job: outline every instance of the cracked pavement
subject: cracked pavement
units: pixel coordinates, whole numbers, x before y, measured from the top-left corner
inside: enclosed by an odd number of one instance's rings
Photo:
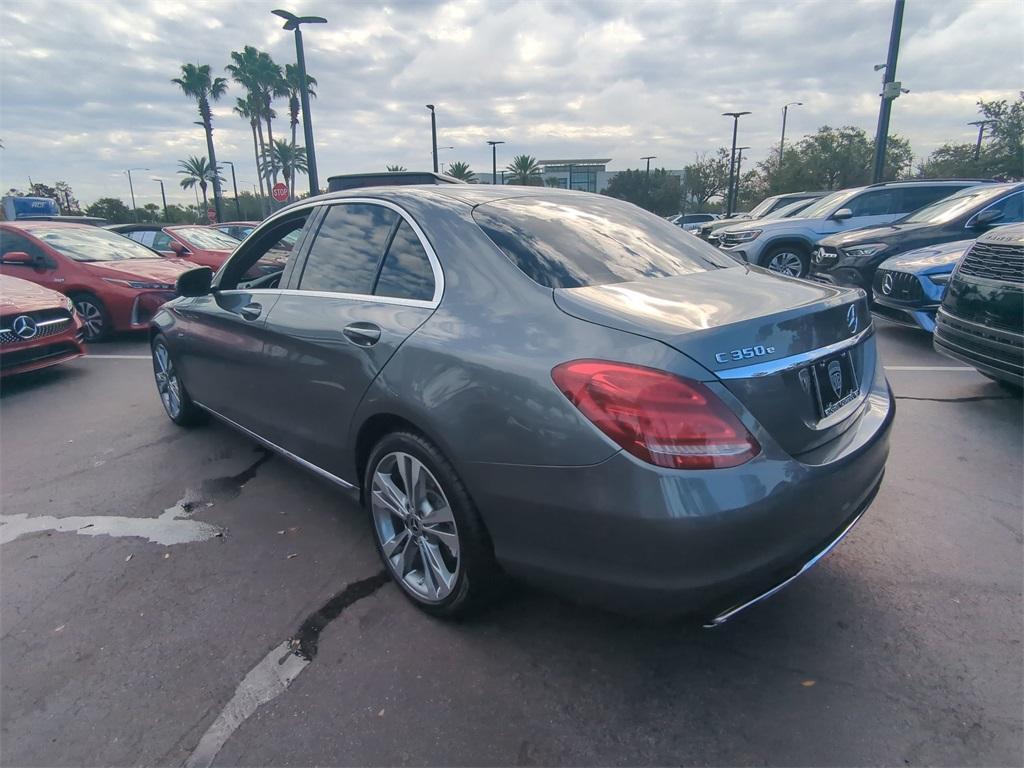
[[[162,413],[145,359],[85,359],[2,387],[0,461],[4,516],[155,518],[182,501],[198,501],[188,513],[224,535],[167,545],[126,535],[76,535],[51,529],[26,532],[0,547],[0,764],[33,766],[94,765],[587,765],[711,764],[716,765],[1022,765],[1022,402],[974,372],[895,370],[888,375],[899,401],[886,480],[870,511],[842,545],[802,580],[721,628],[707,632],[689,622],[645,623],[580,607],[522,586],[482,617],[455,625],[427,618],[380,578],[381,569],[363,513],[336,489],[217,423],[187,433],[171,425]],[[934,353],[923,333],[879,324],[883,363],[899,367],[956,365]],[[257,675],[267,657],[301,651],[289,675]],[[96,354],[146,354],[145,342],[128,338],[94,348]],[[196,752],[205,733],[229,720],[230,732],[217,731],[215,755]],[[246,679],[273,681],[273,697],[240,689]],[[221,717],[238,701],[242,716]]]

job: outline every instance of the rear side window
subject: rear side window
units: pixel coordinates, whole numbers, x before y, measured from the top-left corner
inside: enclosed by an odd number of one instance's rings
[[[945,186],[937,187],[923,186],[925,187],[904,187],[903,192],[903,198],[901,212],[912,212],[959,191],[962,187]]]
[[[373,292],[376,296],[428,301],[432,300],[434,293],[434,276],[429,260],[421,242],[407,221],[402,220],[390,245]]]
[[[302,290],[368,295],[372,293],[378,267],[390,234],[399,217],[394,211],[379,205],[352,203],[330,206],[310,248],[298,287]]]
[[[901,195],[901,190],[889,188],[865,192],[851,201],[848,206],[852,211],[854,217],[871,216],[895,214],[901,211],[899,203]]]
[[[687,274],[737,265],[732,259],[662,218],[626,203],[595,195],[584,201],[537,197],[525,197],[500,200],[477,207],[473,214],[476,222],[507,258],[536,283],[549,288],[573,288]]]

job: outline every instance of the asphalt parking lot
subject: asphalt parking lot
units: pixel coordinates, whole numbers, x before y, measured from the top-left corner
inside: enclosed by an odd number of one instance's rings
[[[689,622],[645,623],[573,605],[528,588],[516,588],[499,607],[468,623],[442,623],[417,612],[384,577],[362,512],[329,485],[219,424],[185,432],[168,422],[156,398],[145,340],[125,339],[93,347],[93,357],[5,384],[0,407],[0,586],[1,762],[6,765],[635,765],[1021,765],[1022,750],[1022,400],[931,350],[930,340],[915,331],[879,325],[880,345],[898,403],[887,477],[873,507],[843,544],[804,579],[717,630],[702,630]],[[267,392],[267,407],[288,393]]]

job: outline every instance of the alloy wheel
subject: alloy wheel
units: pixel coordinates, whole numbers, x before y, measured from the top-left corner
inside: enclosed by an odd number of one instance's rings
[[[158,342],[153,348],[154,373],[161,400],[169,416],[173,419],[178,418],[181,412],[181,397],[180,384],[168,351],[165,345]]]
[[[392,452],[381,458],[374,472],[371,487],[371,508],[375,531],[385,560],[394,575],[415,598],[428,603],[441,602],[450,595],[455,587],[460,567],[460,542],[454,515],[444,492],[436,478],[422,462],[410,454],[402,452]]]
[[[75,302],[75,307],[76,311],[82,319],[83,323],[86,341],[93,341],[101,337],[104,331],[104,318],[101,310],[93,301],[86,299],[82,299]]]
[[[803,270],[803,265],[799,254],[789,251],[783,251],[773,256],[769,262],[768,269],[778,273],[794,277],[799,277]]]

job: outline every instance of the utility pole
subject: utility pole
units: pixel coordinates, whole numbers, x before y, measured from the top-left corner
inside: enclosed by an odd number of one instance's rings
[[[431,116],[432,155],[433,161],[433,172],[438,173],[438,152],[437,141],[436,120],[435,105],[427,103],[426,108],[430,110]]]
[[[163,203],[164,216],[164,220],[169,223],[169,218],[166,199],[164,184],[163,180],[158,178],[152,179],[160,184],[162,201]]]
[[[883,85],[876,136],[873,170],[873,183],[880,183],[884,176],[886,147],[892,103],[901,93],[901,84],[895,80],[905,0],[895,0],[887,60],[884,69]]]
[[[242,218],[235,172],[235,167],[233,161],[221,161],[221,163],[231,165],[232,178],[237,219],[241,220]]]
[[[496,146],[505,143],[504,141],[496,141],[488,140],[486,143],[492,147],[492,184],[497,185],[496,153]],[[504,183],[504,179],[503,177],[502,183]]]
[[[320,193],[319,186],[310,109],[309,94],[302,36],[300,25],[304,23],[327,23],[326,18],[315,16],[299,17],[287,11],[281,10],[272,10],[273,14],[285,19],[284,30],[294,30],[297,60],[300,82],[300,94],[305,145],[307,164],[307,174],[310,195],[315,196]]]
[[[138,222],[138,218],[131,173],[134,169],[135,171],[142,170],[151,170],[147,168],[128,168],[126,172],[129,182],[130,192],[132,204],[133,221]]]
[[[967,125],[978,126],[978,136],[975,149],[974,160],[976,163],[980,160],[980,156],[985,126],[996,121],[987,119],[968,123]]]
[[[782,128],[781,131],[779,155],[779,170],[781,171],[784,153],[784,144],[786,129],[788,110],[788,106],[802,106],[802,102],[796,101],[785,104],[783,108]]]
[[[749,146],[737,147],[736,178],[733,193],[732,207],[735,208],[738,197],[738,189],[741,177],[741,170],[743,151],[749,149]]]
[[[733,211],[733,188],[735,172],[735,163],[736,147],[738,124],[738,119],[742,116],[751,114],[750,110],[738,112],[722,113],[722,116],[732,117],[734,121],[730,157],[730,168],[727,192],[727,218],[731,216]]]
[[[651,159],[656,159],[657,156],[644,156],[639,159],[646,161],[646,173],[649,178],[650,172],[650,163]]]

